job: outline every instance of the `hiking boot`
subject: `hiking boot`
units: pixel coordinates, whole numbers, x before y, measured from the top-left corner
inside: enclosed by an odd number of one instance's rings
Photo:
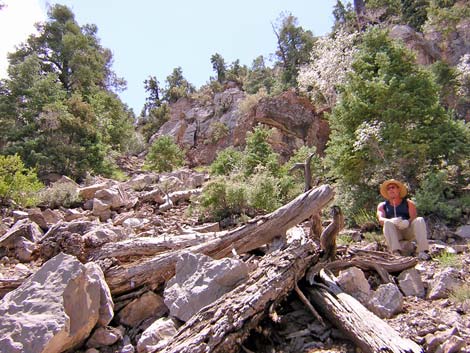
[[[431,257],[427,251],[422,251],[421,253],[420,251],[417,257],[419,260],[425,261],[429,261],[431,258]]]

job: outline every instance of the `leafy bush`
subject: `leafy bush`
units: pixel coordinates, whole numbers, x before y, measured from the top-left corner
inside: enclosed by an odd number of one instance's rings
[[[247,191],[245,183],[239,183],[233,180],[228,181],[224,178],[216,178],[205,187],[199,199],[202,211],[205,215],[205,218],[217,221],[235,214],[239,215],[243,213],[247,210],[248,201],[247,200]]]
[[[273,130],[271,130],[261,126],[256,126],[253,131],[247,134],[246,145],[244,152],[243,167],[244,172],[247,177],[254,173],[256,168],[259,166],[265,166],[273,175],[277,175],[279,170],[278,154],[274,152],[268,140]]]
[[[219,121],[212,123],[210,127],[211,131],[210,137],[209,139],[210,143],[214,144],[221,140],[223,138],[227,136],[228,136],[229,132],[227,125]]]
[[[440,267],[444,268],[447,267],[451,267],[456,268],[458,269],[462,267],[462,263],[458,256],[455,254],[447,252],[443,252],[438,256],[434,258],[438,263]]]
[[[49,188],[42,190],[39,194],[39,202],[40,204],[52,209],[62,207],[70,208],[81,202],[81,199],[78,193],[78,190],[76,186],[70,183],[55,183]]]
[[[378,221],[377,216],[375,210],[360,209],[352,216],[353,222],[363,230],[367,230],[369,231],[380,228],[380,224]]]
[[[38,179],[34,169],[26,168],[18,155],[11,156],[0,156],[0,198],[1,204],[5,205],[12,201],[22,206],[33,206],[36,202],[37,191],[43,188],[43,184]]]
[[[470,142],[469,138],[468,127],[455,121],[440,103],[439,88],[432,73],[415,64],[413,54],[401,44],[393,41],[384,30],[372,29],[365,33],[352,67],[353,71],[348,75],[345,85],[341,87],[341,98],[329,116],[331,132],[326,153],[330,175],[335,178],[339,192],[344,201],[346,213],[353,214],[362,208],[373,208],[378,200],[377,186],[386,178],[395,178],[407,181],[413,190],[417,188],[422,174],[429,170],[437,169],[445,163],[449,165],[462,165],[468,159]]]
[[[210,167],[211,173],[217,175],[229,175],[233,171],[240,168],[241,166],[243,154],[232,147],[228,147],[218,153],[216,158]]]
[[[146,168],[158,172],[162,172],[171,171],[176,168],[181,167],[184,163],[184,153],[179,146],[175,143],[171,137],[166,135],[160,137],[156,139],[150,148],[148,154],[146,158]]]
[[[455,221],[459,219],[462,214],[462,209],[465,204],[462,202],[466,202],[465,197],[459,198],[456,194],[456,184],[450,180],[449,170],[438,170],[429,172],[425,175],[424,179],[416,193],[416,201],[418,209],[425,214],[433,214],[447,221]]]
[[[266,170],[261,170],[254,174],[253,174],[247,184],[251,186],[249,190],[249,202],[251,207],[258,211],[267,212],[273,211],[281,206],[280,199],[280,187],[278,178],[275,177]]]

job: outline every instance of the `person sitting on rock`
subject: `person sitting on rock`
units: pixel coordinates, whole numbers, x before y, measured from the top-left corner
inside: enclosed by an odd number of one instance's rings
[[[429,244],[427,238],[427,231],[425,222],[423,218],[417,216],[417,209],[413,201],[406,198],[407,192],[406,186],[393,178],[382,183],[380,187],[380,194],[387,200],[378,204],[377,211],[377,216],[380,223],[383,227],[383,232],[389,251],[397,255],[401,255],[402,249],[400,244],[400,240],[410,240],[415,239],[417,244],[417,250],[418,258],[422,260],[429,260]]]

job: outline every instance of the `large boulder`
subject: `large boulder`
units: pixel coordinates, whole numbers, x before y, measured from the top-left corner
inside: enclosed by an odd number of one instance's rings
[[[36,353],[58,353],[78,346],[86,339],[96,324],[107,325],[112,319],[113,306],[110,293],[101,270],[96,264],[92,263],[85,265],[81,264],[75,257],[61,253],[48,261],[33,275],[14,291],[7,293],[0,303],[0,345],[2,353],[17,353],[21,352]]]
[[[169,280],[164,291],[164,299],[165,303],[170,310],[170,315],[176,317],[182,321],[186,321],[195,314],[203,307],[213,302],[232,289],[239,283],[248,277],[249,270],[246,264],[241,261],[234,259],[226,258],[219,260],[214,260],[207,256],[200,254],[184,253],[179,258],[176,265],[176,275],[170,280]]]

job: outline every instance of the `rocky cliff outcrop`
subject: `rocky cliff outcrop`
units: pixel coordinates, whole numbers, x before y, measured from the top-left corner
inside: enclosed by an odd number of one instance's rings
[[[322,114],[317,114],[314,107],[307,99],[300,97],[291,91],[285,92],[279,96],[262,98],[257,105],[247,113],[242,113],[239,108],[242,101],[246,98],[246,94],[237,87],[231,87],[222,92],[216,93],[211,101],[199,101],[188,99],[182,99],[172,105],[170,111],[171,117],[152,138],[151,141],[159,136],[166,135],[173,136],[178,144],[186,149],[190,166],[203,165],[209,164],[215,159],[218,152],[230,146],[242,148],[245,144],[246,133],[259,123],[274,129],[274,133],[271,137],[274,150],[286,158],[290,156],[294,150],[304,145],[315,146],[321,154],[325,147],[329,132],[328,124],[322,118]]]

